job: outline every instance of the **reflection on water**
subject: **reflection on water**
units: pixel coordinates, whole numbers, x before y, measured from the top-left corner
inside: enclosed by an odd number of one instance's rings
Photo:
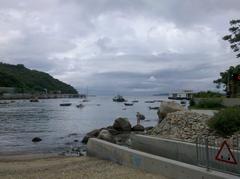
[[[21,100],[8,104],[0,104],[0,153],[31,152],[36,153],[41,152],[52,152],[61,151],[72,145],[80,145],[80,142],[85,133],[89,132],[90,130],[107,126],[112,125],[114,120],[118,117],[128,117],[132,124],[136,124],[136,112],[140,112],[144,114],[149,121],[141,122],[145,126],[151,126],[157,124],[157,115],[155,110],[149,110],[148,106],[159,106],[159,102],[152,104],[145,103],[146,100],[166,99],[166,97],[128,97],[127,99],[130,101],[137,99],[140,103],[135,103],[134,106],[125,107],[123,103],[113,103],[111,97],[91,97],[89,102],[83,104],[86,106],[83,108],[77,108],[76,105],[80,103],[81,99],[54,99],[42,100],[38,103],[32,103],[27,100]],[[33,137],[39,137],[43,139],[41,142],[33,144],[31,141]],[[65,102],[72,103],[72,106],[64,107],[59,106],[59,104]]]

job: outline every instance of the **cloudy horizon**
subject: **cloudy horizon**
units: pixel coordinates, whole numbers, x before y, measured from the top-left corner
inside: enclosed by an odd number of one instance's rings
[[[43,0],[39,1],[31,0],[0,0],[0,61],[5,63],[22,64],[29,68],[46,72],[58,79],[70,84],[84,93],[87,87],[92,94],[152,94],[185,89],[191,89],[196,91],[205,90],[216,90],[213,80],[218,79],[220,71],[225,71],[229,66],[239,64],[239,60],[229,47],[228,43],[222,40],[223,35],[228,34],[229,20],[240,18],[240,0],[181,0],[158,0],[121,0],[117,1],[109,0]]]

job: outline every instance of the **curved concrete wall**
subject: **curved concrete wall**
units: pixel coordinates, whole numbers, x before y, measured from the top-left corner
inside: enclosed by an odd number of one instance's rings
[[[122,146],[114,144],[101,140],[95,138],[91,138],[88,142],[87,147],[87,155],[97,157],[102,159],[109,160],[127,166],[147,171],[148,172],[156,173],[173,179],[232,179],[239,179],[239,177],[218,172],[212,171],[210,172],[203,168],[172,160],[158,156],[135,150]]]

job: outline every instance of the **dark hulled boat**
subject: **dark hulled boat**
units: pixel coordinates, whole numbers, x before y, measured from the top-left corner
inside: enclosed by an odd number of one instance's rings
[[[71,106],[73,104],[71,103],[61,103],[60,106]]]
[[[115,102],[125,102],[126,101],[122,96],[118,95],[114,97],[113,100]]]

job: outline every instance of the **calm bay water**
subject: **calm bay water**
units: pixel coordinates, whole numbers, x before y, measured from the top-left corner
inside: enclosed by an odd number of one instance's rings
[[[0,154],[29,153],[39,153],[60,152],[65,150],[70,147],[81,145],[81,140],[86,133],[94,129],[108,126],[113,124],[114,119],[118,117],[127,117],[131,121],[132,125],[136,125],[136,112],[140,112],[146,116],[147,121],[143,121],[141,125],[148,126],[156,125],[157,121],[157,110],[149,110],[148,106],[160,106],[159,101],[152,104],[146,103],[144,102],[148,100],[166,100],[167,97],[152,97],[126,97],[128,101],[139,100],[139,103],[135,103],[134,106],[126,106],[122,103],[118,103],[112,102],[112,97],[90,97],[88,102],[84,103],[85,107],[80,109],[75,106],[81,102],[81,99],[53,99],[41,100],[37,103],[32,103],[27,100],[18,100],[14,103],[6,104],[0,104]],[[32,143],[32,137],[39,137],[43,139],[40,143]],[[64,107],[59,106],[60,103],[72,103],[72,106]]]

